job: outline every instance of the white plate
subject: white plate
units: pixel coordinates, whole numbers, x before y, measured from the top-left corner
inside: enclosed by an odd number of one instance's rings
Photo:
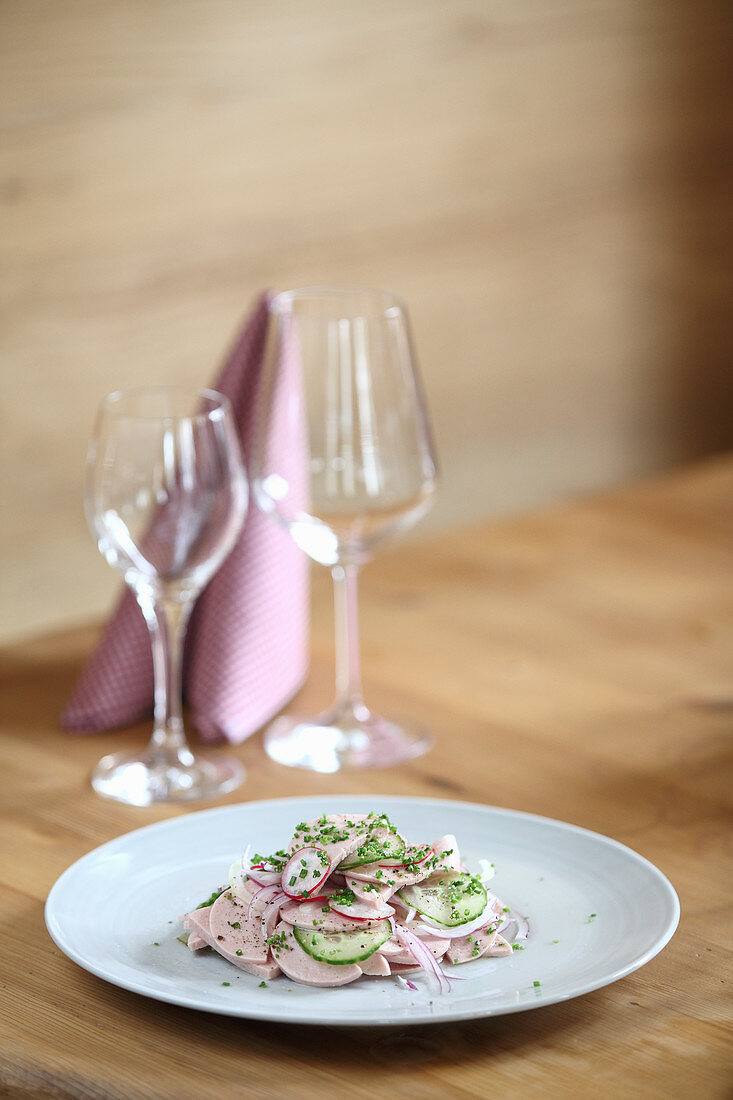
[[[162,1001],[228,1015],[296,1023],[335,1025],[407,1024],[483,1017],[525,1010],[572,998],[621,979],[653,958],[671,938],[679,920],[679,901],[671,884],[657,868],[630,849],[602,835],[546,818],[471,803],[377,796],[297,798],[245,803],[189,814],[128,833],[100,847],[73,864],[54,884],[46,903],[46,923],[53,940],[66,955],[88,971],[116,985]],[[433,994],[422,971],[415,980],[419,992],[408,991],[391,978],[366,978],[337,989],[303,987],[282,976],[260,988],[258,980],[239,971],[213,952],[190,953],[178,940],[178,915],[194,907],[226,880],[228,867],[250,841],[256,851],[268,852],[287,845],[296,823],[330,811],[365,812],[386,812],[409,841],[429,841],[449,832],[456,833],[464,860],[472,869],[483,856],[495,864],[494,892],[530,918],[531,934],[524,950],[502,959],[483,959],[446,970],[467,980],[454,983],[450,995]]]

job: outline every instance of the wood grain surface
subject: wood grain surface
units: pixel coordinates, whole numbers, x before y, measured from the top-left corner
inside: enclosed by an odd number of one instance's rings
[[[730,182],[730,0],[281,0],[274,4],[217,0],[8,0],[0,6],[0,491],[0,639],[8,640],[100,616],[109,602],[112,580],[86,529],[82,505],[84,457],[97,401],[111,389],[155,383],[209,384],[253,296],[263,288],[333,283],[387,284],[409,302],[442,462],[445,488],[421,531],[467,524],[612,485],[733,445],[729,242]]]
[[[431,754],[405,768],[323,777],[281,768],[265,759],[257,736],[237,750],[249,771],[248,784],[228,801],[317,793],[409,794],[481,801],[557,817],[614,836],[655,862],[678,888],[682,921],[670,945],[642,970],[610,986],[570,1002],[507,1017],[399,1030],[298,1027],[228,1019],[154,1002],[106,984],[72,964],[55,948],[43,925],[43,903],[53,881],[70,863],[98,844],[133,828],[180,814],[172,807],[140,810],[103,802],[88,787],[89,768],[112,747],[142,745],[147,727],[89,737],[67,737],[58,730],[58,711],[97,635],[92,627],[47,636],[6,649],[0,659],[2,1016],[0,1091],[9,1098],[68,1097],[93,1100],[264,1098],[385,1095],[412,1098],[560,1097],[721,1098],[729,1095],[731,1062],[730,923],[731,726],[733,718],[733,458],[599,499],[401,549],[377,560],[364,572],[362,633],[367,694],[375,706],[420,717],[432,726],[437,741]],[[298,706],[313,709],[328,700],[331,681],[330,602],[325,572],[314,576],[313,672]]]

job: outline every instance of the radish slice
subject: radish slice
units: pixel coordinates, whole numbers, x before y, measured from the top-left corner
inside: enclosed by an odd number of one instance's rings
[[[331,910],[343,916],[356,920],[377,920],[395,916],[391,906],[384,905],[376,907],[365,902],[360,899],[356,899],[352,904],[345,904],[332,901],[328,902]]]
[[[281,876],[281,888],[290,899],[308,898],[320,888],[328,876],[331,866],[331,861],[326,850],[315,846],[309,846],[297,850],[286,863]]]
[[[450,939],[463,937],[490,924],[499,925],[501,917],[496,914],[494,907],[495,899],[491,898],[480,915],[473,920],[457,926],[447,927],[433,921],[428,917],[421,916],[419,923],[415,925],[415,931],[419,933],[434,935],[438,934],[442,938]]]
[[[397,938],[406,948],[415,960],[436,982],[440,992],[445,994],[450,992],[450,981],[440,966],[433,954],[418,937],[411,932],[399,925],[395,925],[394,933]]]
[[[356,923],[364,923],[373,920],[384,919],[378,915],[373,917],[364,917],[356,916],[352,913],[343,911],[333,906],[330,906],[331,910],[339,916],[341,916]]]

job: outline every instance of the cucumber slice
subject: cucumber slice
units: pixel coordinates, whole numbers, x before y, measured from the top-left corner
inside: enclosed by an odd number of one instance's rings
[[[318,961],[338,965],[357,963],[369,957],[393,935],[389,920],[382,920],[367,929],[358,929],[346,932],[324,932],[296,927],[292,929],[295,939],[308,954]]]
[[[388,828],[380,826],[371,832],[364,844],[355,851],[344,858],[339,865],[338,870],[344,871],[389,858],[395,858],[401,856],[405,850],[404,840],[397,834],[391,832]]]
[[[399,890],[398,894],[406,904],[437,923],[447,927],[454,927],[473,920],[481,914],[487,905],[487,894],[485,888],[478,879],[466,873],[454,872],[438,872],[418,885],[406,886]]]

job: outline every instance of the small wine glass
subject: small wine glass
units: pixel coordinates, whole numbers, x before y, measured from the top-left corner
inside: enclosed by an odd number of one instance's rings
[[[154,728],[150,744],[143,753],[116,753],[103,757],[92,774],[92,785],[99,794],[135,805],[214,797],[236,788],[244,780],[244,769],[236,759],[218,755],[193,754],[186,741],[182,717],[181,663],[185,631],[196,598],[235,545],[247,511],[248,488],[230,404],[227,398],[212,390],[171,387],[112,392],[100,404],[88,453],[85,502],[88,521],[103,556],[120,571],[136,597],[150,632],[154,671]]]
[[[360,568],[379,547],[413,525],[429,509],[436,485],[436,457],[404,303],[390,292],[366,288],[315,288],[288,291],[274,296],[271,307],[252,484],[258,506],[286,528],[296,543],[315,561],[331,568],[335,587],[336,635],[336,700],[328,710],[314,717],[281,716],[265,732],[266,753],[281,763],[330,773],[348,767],[390,766],[424,753],[432,743],[428,732],[409,723],[391,721],[369,711],[362,698],[358,638],[357,580]],[[302,478],[289,476],[282,460],[285,442],[302,453]]]

